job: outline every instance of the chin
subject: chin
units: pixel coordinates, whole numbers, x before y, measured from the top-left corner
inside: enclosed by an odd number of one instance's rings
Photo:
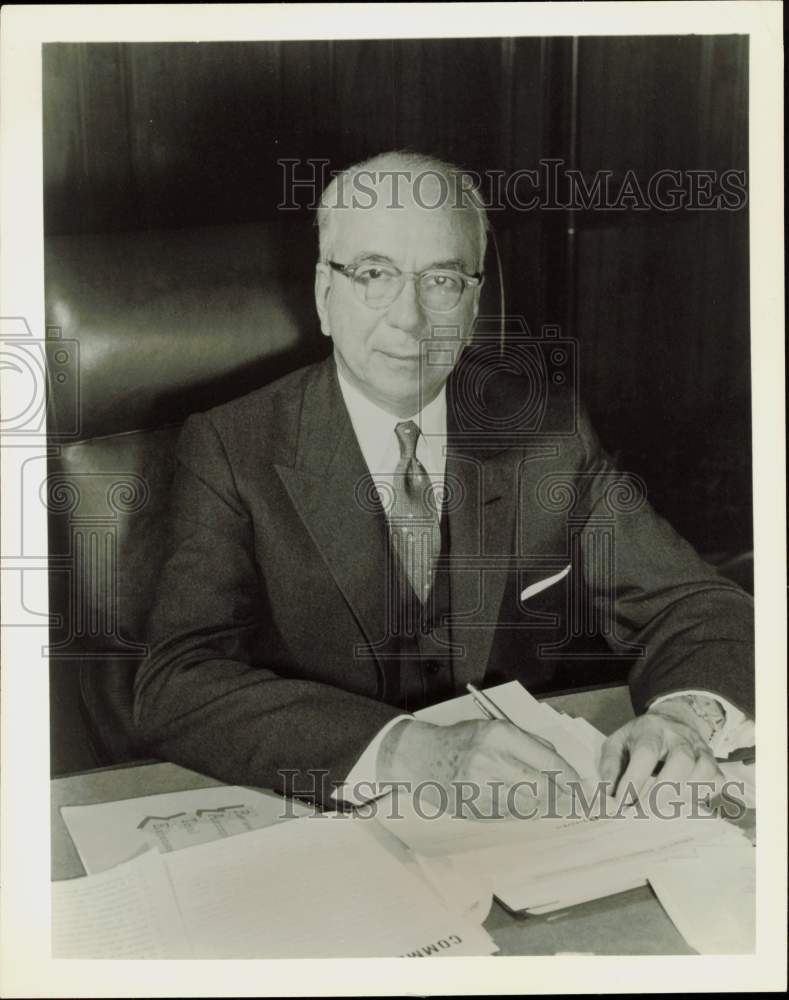
[[[410,410],[409,415],[413,413],[419,408],[419,391],[414,389],[413,385],[404,385],[393,380],[382,381],[370,386],[371,398],[376,398],[383,407],[392,411]]]

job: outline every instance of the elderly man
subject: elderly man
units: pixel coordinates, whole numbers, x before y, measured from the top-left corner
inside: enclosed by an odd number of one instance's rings
[[[358,803],[357,781],[430,781],[448,789],[465,780],[505,789],[531,778],[530,790],[509,802],[544,801],[577,775],[550,745],[506,722],[482,720],[438,727],[412,718],[413,709],[462,693],[466,686],[518,678],[527,687],[550,678],[551,652],[567,633],[568,594],[590,601],[608,623],[609,642],[638,652],[629,683],[639,716],[606,742],[603,776],[642,789],[660,762],[664,779],[713,778],[716,756],[747,736],[753,707],[751,600],[744,592],[718,575],[643,502],[612,514],[606,503],[617,475],[583,416],[569,435],[553,432],[554,402],[529,406],[537,386],[470,345],[479,303],[487,225],[480,197],[458,167],[411,154],[393,152],[348,169],[323,194],[314,295],[323,333],[333,340],[333,357],[186,422],[178,448],[170,545],[150,621],[151,654],[137,676],[135,710],[142,738],[154,753],[226,780]],[[602,511],[608,516],[616,549],[611,573],[600,572],[601,548],[589,544]],[[545,502],[551,479],[570,485],[572,508]]]

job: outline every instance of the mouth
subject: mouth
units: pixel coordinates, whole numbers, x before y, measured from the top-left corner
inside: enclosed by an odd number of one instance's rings
[[[415,363],[420,360],[420,356],[418,353],[414,354],[401,354],[391,351],[381,351],[380,353],[389,359],[405,363]]]

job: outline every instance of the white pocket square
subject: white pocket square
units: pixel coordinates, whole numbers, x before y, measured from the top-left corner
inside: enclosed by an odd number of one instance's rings
[[[556,583],[568,575],[572,567],[569,563],[564,569],[553,575],[530,585],[523,590],[520,596],[521,601],[527,600]]]

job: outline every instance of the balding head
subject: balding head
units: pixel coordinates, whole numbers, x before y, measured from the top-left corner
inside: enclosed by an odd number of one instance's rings
[[[488,221],[484,205],[473,176],[454,164],[407,150],[386,152],[350,167],[333,178],[322,194],[317,214],[320,260],[326,262],[334,256],[337,234],[342,218],[352,213],[384,208],[394,210],[414,207],[429,212],[449,212],[462,219],[462,225],[471,231],[477,259],[471,264],[474,271],[482,271],[487,242]]]
[[[349,169],[327,187],[318,216],[320,228],[320,259],[316,266],[315,299],[324,334],[332,338],[338,367],[343,376],[378,406],[402,418],[411,416],[437,396],[472,334],[479,301],[486,238],[484,209],[467,175],[448,164],[411,153],[387,153]]]

